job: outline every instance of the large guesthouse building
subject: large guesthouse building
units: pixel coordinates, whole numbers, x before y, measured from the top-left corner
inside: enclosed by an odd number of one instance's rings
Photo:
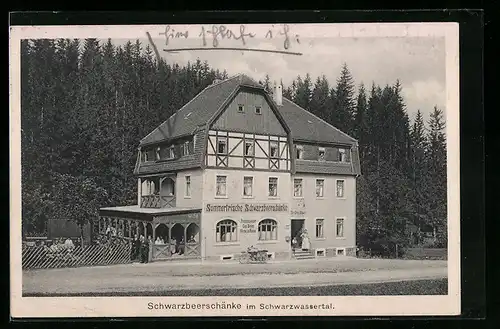
[[[358,146],[356,140],[282,96],[281,86],[275,84],[273,92],[267,92],[262,85],[245,75],[238,75],[226,80],[213,82],[167,120],[140,141],[134,173],[137,178],[137,205],[101,208],[97,229],[102,235],[112,227],[121,237],[130,238],[140,233],[153,241],[151,254],[153,260],[192,258],[221,261],[235,259],[250,246],[268,251],[269,258],[282,259],[355,255],[356,178],[360,173]],[[301,241],[306,234],[310,242],[309,250],[302,250]]]

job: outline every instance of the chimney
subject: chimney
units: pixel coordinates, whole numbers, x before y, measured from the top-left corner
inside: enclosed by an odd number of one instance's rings
[[[278,106],[282,106],[282,87],[280,83],[276,83],[276,81],[274,81],[273,94],[273,98],[275,102]]]

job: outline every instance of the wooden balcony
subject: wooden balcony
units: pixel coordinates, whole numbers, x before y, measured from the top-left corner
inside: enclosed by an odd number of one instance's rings
[[[176,199],[175,195],[173,196],[165,196],[157,194],[152,194],[154,195],[146,195],[141,197],[141,207],[144,208],[171,208],[176,206]]]

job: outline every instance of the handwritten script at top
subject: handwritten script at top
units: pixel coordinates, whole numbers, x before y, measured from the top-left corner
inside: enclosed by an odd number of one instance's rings
[[[201,26],[199,31],[195,36],[201,39],[201,46],[208,49],[213,48],[222,48],[229,45],[243,47],[247,46],[248,41],[257,37],[268,39],[274,39],[281,38],[283,41],[283,48],[285,51],[291,48],[293,43],[300,44],[299,34],[290,33],[290,28],[288,24],[284,24],[279,26],[272,25],[271,28],[265,30],[265,34],[261,36],[251,32],[249,28],[245,25],[240,25],[238,29],[229,28],[224,25],[213,25],[210,27]],[[184,30],[180,31],[173,28],[168,24],[163,32],[159,34],[165,38],[165,46],[171,46],[174,40],[179,39],[189,39],[190,35],[188,30]],[[199,49],[200,48],[188,48],[184,50]],[[181,49],[170,49],[173,50],[183,50]],[[242,51],[247,48],[241,48]]]

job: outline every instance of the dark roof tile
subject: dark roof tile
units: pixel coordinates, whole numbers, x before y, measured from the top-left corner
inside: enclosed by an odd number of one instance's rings
[[[206,124],[214,114],[237,88],[241,84],[237,76],[214,84],[207,87],[186,104],[173,115],[140,141],[140,146],[151,144],[165,140],[191,134],[201,125]]]
[[[317,142],[352,144],[356,142],[356,140],[318,117],[289,100],[283,97],[283,105],[278,107],[279,110],[290,129],[294,140]]]

